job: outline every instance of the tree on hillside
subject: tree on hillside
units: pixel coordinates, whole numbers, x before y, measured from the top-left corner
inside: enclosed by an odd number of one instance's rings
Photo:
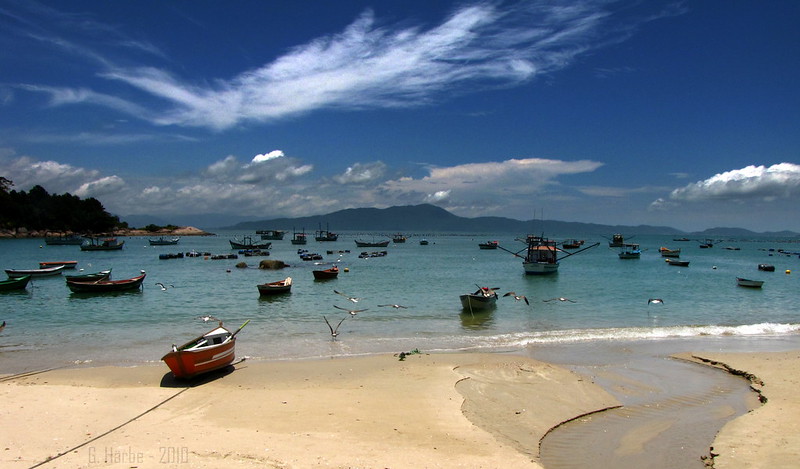
[[[4,177],[0,177],[0,227],[8,229],[24,227],[30,230],[72,231],[82,233],[100,233],[112,230],[120,224],[118,217],[109,214],[95,197],[83,200],[76,196],[67,193],[60,195],[50,195],[43,187],[36,185],[29,192],[8,190],[14,184]]]

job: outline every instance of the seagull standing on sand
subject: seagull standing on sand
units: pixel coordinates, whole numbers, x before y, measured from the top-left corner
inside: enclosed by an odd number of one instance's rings
[[[337,294],[346,298],[350,301],[354,303],[356,303],[362,298],[355,297],[351,297],[345,294],[334,289],[333,291]]]
[[[335,342],[337,335],[338,337],[338,328],[347,317],[346,316],[341,319],[337,325],[336,328],[333,328],[330,323],[324,315],[323,316],[323,317],[330,330],[331,336],[333,341],[334,340]]]
[[[651,298],[646,302],[649,304],[663,304],[664,302],[662,299],[658,298]]]
[[[341,310],[346,311],[352,316],[355,316],[357,313],[365,311],[369,310],[367,309],[363,309],[351,310],[346,308],[340,307],[336,305],[332,305],[336,308]]]
[[[524,300],[526,304],[530,305],[529,301],[526,296],[522,295],[516,295],[516,293],[512,291],[504,294],[503,297],[509,296],[513,296],[516,301],[523,300]]]
[[[553,298],[545,300],[542,301],[547,302],[548,302],[557,300],[561,302],[568,302],[575,303],[576,301],[563,297],[556,297],[558,298]]]

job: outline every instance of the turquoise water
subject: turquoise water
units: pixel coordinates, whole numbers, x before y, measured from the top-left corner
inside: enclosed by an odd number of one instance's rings
[[[421,247],[418,235],[404,244],[389,244],[386,257],[362,259],[357,254],[370,248],[356,248],[354,238],[372,239],[372,234],[342,233],[338,242],[310,243],[303,248],[320,253],[343,270],[335,281],[315,281],[311,271],[319,267],[301,260],[290,240],[274,241],[270,257],[292,265],[281,271],[258,270],[259,257],[219,260],[192,258],[161,260],[157,255],[195,250],[215,254],[232,253],[227,240],[251,233],[231,232],[208,237],[184,237],[177,246],[149,246],[146,238],[125,238],[125,249],[115,252],[81,252],[77,246],[46,246],[41,239],[0,240],[0,258],[3,269],[37,268],[40,261],[78,260],[78,268],[89,272],[113,268],[113,279],[133,277],[141,270],[148,272],[142,291],[109,295],[78,295],[70,292],[61,276],[35,279],[23,293],[0,293],[0,318],[9,324],[0,335],[0,374],[77,363],[133,365],[158,361],[173,343],[180,344],[210,329],[195,317],[208,314],[223,319],[230,329],[251,320],[239,336],[237,355],[260,359],[296,359],[406,351],[517,350],[542,344],[624,340],[655,340],[679,337],[769,337],[799,334],[800,308],[797,301],[800,259],[769,250],[800,251],[800,244],[765,240],[724,240],[709,249],[699,249],[699,241],[677,242],[668,237],[636,236],[643,252],[639,260],[620,260],[604,238],[586,238],[587,245],[598,241],[602,245],[563,260],[558,274],[544,277],[524,275],[520,260],[501,250],[479,250],[478,243],[493,239],[514,252],[525,247],[508,234],[484,236],[452,235],[425,235],[431,244]],[[527,296],[531,305],[502,296],[495,310],[474,315],[461,310],[458,295],[476,290],[476,283]],[[261,299],[255,285],[288,277],[295,279],[291,294]],[[690,260],[690,267],[668,266],[657,250],[661,246],[682,249],[681,260]],[[762,290],[736,287],[736,276],[765,280]],[[337,341],[332,341],[323,314],[335,325],[346,315]],[[332,305],[355,309],[369,309],[352,317]],[[775,264],[775,272],[757,271],[758,263]],[[355,304],[334,293],[335,289],[362,300]],[[409,306],[405,310],[376,306],[394,303]],[[567,297],[574,302],[543,301],[555,297]],[[647,304],[649,298],[663,298],[664,304]],[[250,267],[243,270],[234,266],[244,260]],[[163,292],[156,282],[174,286]],[[551,237],[561,240],[576,236],[567,234]],[[328,255],[327,250],[351,252]]]

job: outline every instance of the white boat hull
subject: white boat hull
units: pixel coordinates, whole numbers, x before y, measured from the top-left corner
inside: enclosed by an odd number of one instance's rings
[[[553,263],[531,262],[523,262],[523,267],[526,274],[531,275],[545,275],[555,273],[557,272],[559,266],[559,262]]]

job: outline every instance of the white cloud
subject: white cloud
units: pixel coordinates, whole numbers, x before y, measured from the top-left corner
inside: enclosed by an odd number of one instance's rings
[[[124,180],[116,175],[112,175],[82,184],[75,192],[76,195],[82,198],[91,198],[89,197],[99,198],[103,196],[117,193],[127,185]]]
[[[252,163],[259,163],[267,161],[278,158],[285,157],[284,153],[280,150],[274,150],[266,154],[259,154],[253,157]]]
[[[335,181],[341,184],[361,184],[373,182],[380,180],[383,176],[386,170],[386,165],[382,162],[379,161],[371,163],[357,163],[347,168],[344,173],[333,177]]]
[[[751,165],[744,168],[729,171],[715,175],[705,180],[696,182],[672,191],[669,198],[674,201],[689,201],[755,199],[767,200],[794,197],[800,194],[800,165],[789,163],[780,163],[768,167]]]
[[[372,11],[366,11],[341,32],[310,40],[268,63],[230,78],[203,83],[182,78],[169,71],[150,66],[118,66],[87,47],[53,38],[38,39],[89,61],[100,68],[97,76],[129,85],[157,100],[159,105],[146,109],[124,98],[90,90],[56,86],[20,85],[23,89],[50,94],[52,105],[87,103],[109,107],[155,124],[200,127],[223,130],[244,122],[281,119],[323,108],[361,109],[418,106],[442,99],[442,95],[465,93],[481,88],[512,85],[568,67],[578,56],[626,37],[631,27],[607,28],[612,15],[603,2],[591,2],[562,4],[558,2],[522,2],[504,5],[484,2],[460,7],[438,24],[428,27],[385,23],[375,18]],[[160,56],[160,50],[154,44],[125,41],[121,42]],[[627,19],[634,23],[646,19]]]

